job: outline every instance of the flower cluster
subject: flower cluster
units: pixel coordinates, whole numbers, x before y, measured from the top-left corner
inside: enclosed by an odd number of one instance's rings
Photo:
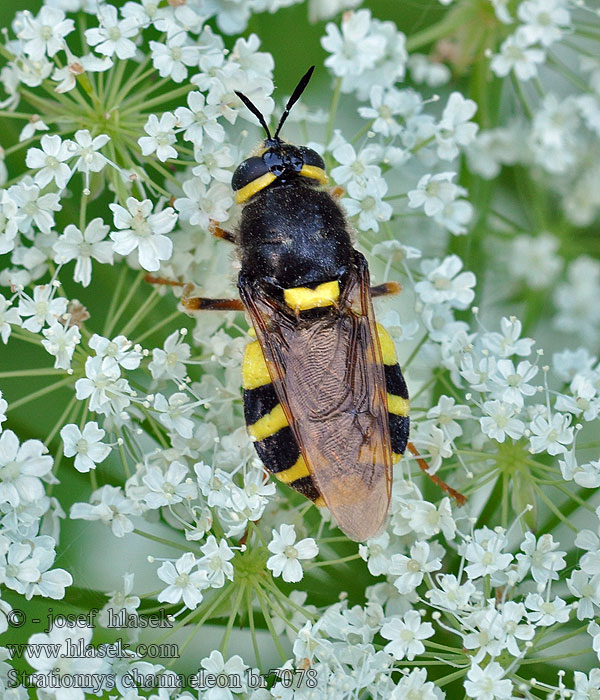
[[[402,31],[392,20],[380,20],[359,0],[195,0],[184,2],[45,0],[37,13],[18,10],[2,45],[0,117],[15,136],[0,158],[0,524],[1,632],[7,631],[14,596],[51,598],[54,612],[93,608],[99,595],[110,591],[93,627],[22,628],[23,643],[56,645],[25,656],[43,700],[79,700],[103,693],[125,700],[191,700],[199,695],[174,662],[140,653],[60,656],[79,639],[97,647],[115,632],[115,615],[128,619],[117,632],[134,644],[158,607],[193,648],[199,671],[241,677],[239,686],[199,691],[210,700],[284,700],[333,697],[407,700],[544,698],[587,700],[600,693],[600,512],[593,494],[600,485],[597,433],[600,416],[599,308],[600,268],[592,232],[599,215],[600,62],[596,59],[600,24],[591,7],[562,0],[447,0],[439,22]],[[332,91],[319,109],[308,91],[285,123],[285,138],[318,150],[375,282],[399,280],[401,296],[376,302],[377,316],[395,343],[411,394],[411,440],[436,482],[442,478],[467,497],[465,505],[421,476],[422,460],[409,453],[395,466],[389,520],[380,534],[357,546],[341,535],[330,515],[266,476],[244,424],[239,370],[250,329],[239,313],[183,315],[173,297],[231,297],[238,265],[211,233],[235,229],[239,217],[230,186],[232,174],[260,137],[256,119],[237,94],[243,91],[269,122],[286,101],[273,87],[275,62],[254,32],[238,38],[254,13],[279,13],[328,21],[320,34]],[[8,675],[11,648],[3,652],[0,694],[21,700],[29,691]],[[104,679],[83,689],[41,685],[49,673]],[[68,573],[66,551],[89,532],[88,547]],[[91,562],[109,546],[118,554],[102,577]],[[142,674],[158,679],[150,686],[132,688],[130,678]],[[256,681],[276,664],[280,671],[266,683]]]

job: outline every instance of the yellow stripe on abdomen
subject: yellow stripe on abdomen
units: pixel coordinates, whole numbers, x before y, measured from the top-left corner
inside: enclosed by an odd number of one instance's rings
[[[242,384],[244,389],[248,390],[257,388],[271,382],[271,379],[269,374],[261,347],[258,341],[253,341],[248,344],[245,349],[242,365]]]
[[[383,364],[386,365],[395,365],[397,361],[394,343],[387,331],[381,324],[377,323],[376,325],[382,354]]]
[[[309,476],[309,471],[303,456],[300,456],[294,465],[282,471],[274,473],[277,478],[284,483],[288,484],[300,478]]]
[[[405,417],[409,415],[409,408],[410,408],[408,399],[405,399],[399,396],[387,393],[388,407],[388,412],[396,415]]]
[[[297,287],[284,290],[284,299],[287,305],[295,311],[302,311],[322,307],[330,306],[334,304],[339,300],[340,290],[338,279],[333,281],[322,283],[313,289],[306,287]]]
[[[248,427],[248,433],[258,441],[272,436],[280,430],[289,425],[281,404],[277,404],[269,413],[261,418],[256,422]]]

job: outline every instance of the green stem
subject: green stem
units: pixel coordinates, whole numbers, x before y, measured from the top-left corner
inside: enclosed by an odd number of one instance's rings
[[[133,533],[155,542],[175,548],[185,552],[192,552],[199,557],[203,555],[200,551],[195,551],[187,544],[177,542],[160,537],[151,533],[148,533],[135,528]]]
[[[327,126],[325,142],[326,148],[329,143],[333,134],[335,119],[341,95],[342,79],[343,78],[337,77],[335,81],[334,89],[331,101],[330,108],[328,125]]]
[[[239,584],[238,591],[234,601],[224,634],[218,650],[225,656],[227,651],[228,644],[232,629],[234,623],[238,613],[240,605],[242,599],[247,585],[244,581]]]
[[[60,381],[50,385],[9,404],[7,412],[15,409],[32,401],[56,390],[72,382],[73,381],[72,377],[66,377]]]

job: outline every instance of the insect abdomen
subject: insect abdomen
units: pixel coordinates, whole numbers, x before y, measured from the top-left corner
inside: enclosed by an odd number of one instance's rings
[[[256,340],[246,346],[242,368],[244,411],[249,433],[255,440],[255,448],[266,469],[282,482],[287,484],[318,505],[323,505],[323,500],[310,474],[272,384],[260,345]],[[409,405],[407,387],[397,360],[393,342],[386,330],[378,323],[377,328],[383,359],[388,400],[388,416],[391,445],[394,461],[398,461],[405,451],[409,433]]]
[[[255,440],[255,448],[266,469],[282,482],[287,484],[318,505],[323,505],[321,496],[309,472],[296,440],[289,425],[270,379],[262,351],[258,341],[253,341],[246,346],[242,369],[244,411],[249,433]]]
[[[410,423],[409,416],[409,404],[407,387],[397,360],[393,341],[383,326],[376,324],[381,348],[384,367],[388,402],[388,416],[391,444],[394,461],[398,461],[404,454],[408,440]]]

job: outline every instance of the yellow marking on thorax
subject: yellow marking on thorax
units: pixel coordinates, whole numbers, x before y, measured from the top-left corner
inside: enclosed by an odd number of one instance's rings
[[[252,425],[248,426],[248,433],[258,441],[272,436],[281,429],[289,425],[281,404],[277,404],[269,413],[261,418]]]
[[[243,389],[249,390],[257,388],[271,382],[271,378],[269,374],[261,347],[258,341],[254,341],[246,345],[242,365],[242,383]]]
[[[268,172],[263,175],[255,179],[240,189],[235,192],[235,200],[237,204],[241,204],[245,202],[257,193],[272,183],[277,178],[272,172]]]
[[[395,365],[397,361],[394,343],[387,331],[381,324],[376,323],[382,355],[383,363],[385,365]]]
[[[277,478],[284,483],[289,484],[298,479],[309,476],[309,471],[303,456],[300,456],[294,465],[285,470],[275,473],[276,478]]]
[[[403,453],[394,453],[393,451],[392,456],[392,460],[393,464],[395,464],[399,462],[402,458],[403,457]]]
[[[390,394],[388,392],[387,396],[388,406],[388,411],[394,415],[405,416],[409,416],[409,401],[399,396]]]
[[[319,284],[314,290],[307,287],[298,287],[284,290],[284,300],[289,307],[296,311],[302,311],[320,307],[330,306],[338,301],[340,293],[339,282],[336,280]]]
[[[315,506],[320,507],[318,508],[326,507],[326,504],[324,499],[322,496],[318,496],[313,502]]]
[[[328,184],[329,180],[327,175],[323,169],[316,166],[307,165],[303,165],[300,171],[300,175],[309,178],[318,180],[322,184]]]

